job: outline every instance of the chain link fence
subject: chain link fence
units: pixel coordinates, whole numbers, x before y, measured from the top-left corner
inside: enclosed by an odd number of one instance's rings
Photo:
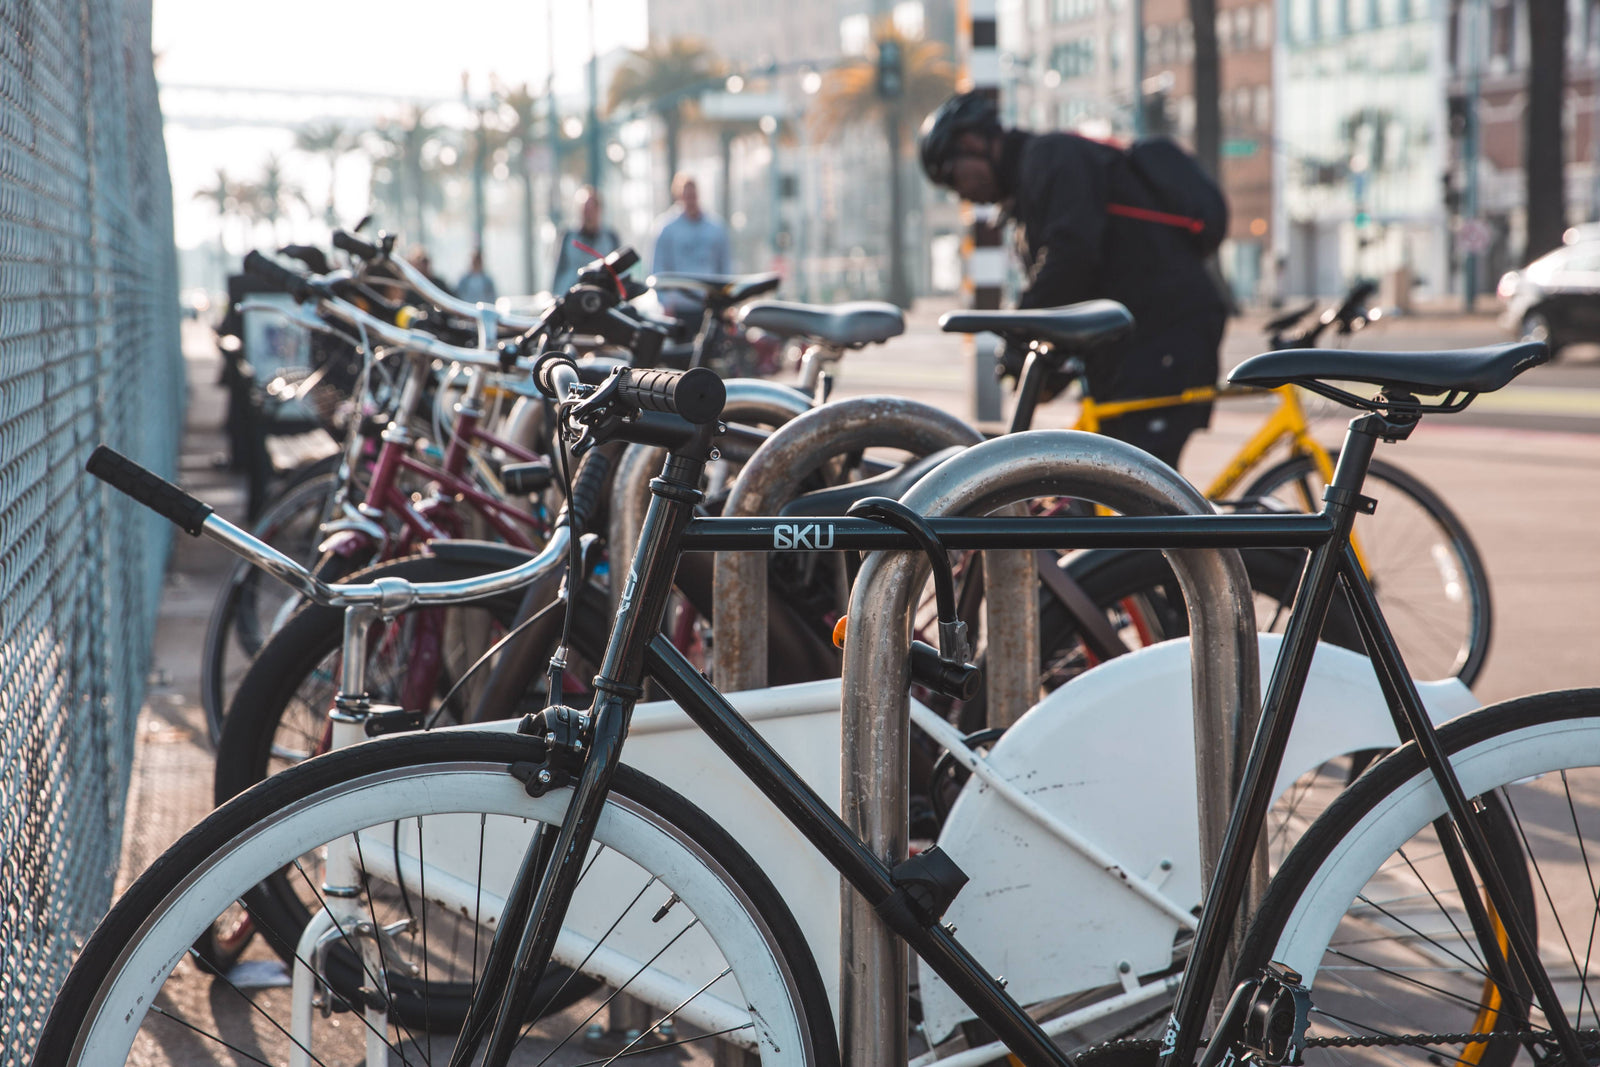
[[[105,441],[162,474],[172,475],[182,420],[182,359],[179,346],[171,195],[151,53],[149,0],[0,0],[0,1063],[25,1062],[54,994],[82,943],[110,903],[119,850],[135,723],[143,692],[170,526],[81,473],[94,444]]]

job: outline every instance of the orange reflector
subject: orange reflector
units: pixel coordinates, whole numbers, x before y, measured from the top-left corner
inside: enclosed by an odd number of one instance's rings
[[[845,643],[847,630],[848,615],[839,618],[835,624],[832,633],[832,640],[836,647],[842,649]]]

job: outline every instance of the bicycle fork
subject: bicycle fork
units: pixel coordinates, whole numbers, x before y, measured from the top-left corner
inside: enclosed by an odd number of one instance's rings
[[[475,989],[461,1037],[449,1061],[450,1067],[470,1067],[487,1033],[483,1067],[504,1067],[521,1034],[576,888],[617,766],[633,709],[640,696],[646,647],[664,618],[682,536],[701,496],[698,486],[710,440],[710,430],[697,434],[694,445],[670,455],[661,475],[651,482],[652,495],[601,669],[594,681],[596,700],[589,742],[567,812],[559,828],[540,826],[508,897],[516,906],[532,900],[523,914],[507,914],[494,934],[483,979]],[[554,773],[536,772],[529,790],[553,787]],[[547,761],[554,762],[560,740],[548,740]],[[557,715],[569,709],[548,709]],[[548,715],[531,718],[549,722]]]

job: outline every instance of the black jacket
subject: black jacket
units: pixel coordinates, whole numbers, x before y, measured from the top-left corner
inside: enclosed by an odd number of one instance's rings
[[[1107,214],[1107,203],[1160,208],[1118,148],[1068,133],[1034,135],[1014,130],[1005,135],[998,177],[1009,198],[1002,205],[1017,224],[1016,239],[1028,283],[1018,305],[1024,308],[1051,307],[1094,298],[1109,298],[1125,304],[1137,324],[1132,339],[1089,360],[1090,385],[1101,400],[1158,395],[1216,381],[1218,343],[1227,307],[1185,232],[1174,227]]]

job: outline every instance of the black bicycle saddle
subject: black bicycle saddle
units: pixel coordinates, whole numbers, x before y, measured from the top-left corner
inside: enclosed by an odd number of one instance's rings
[[[945,313],[938,322],[943,332],[962,333],[991,332],[1026,341],[1040,340],[1073,352],[1084,352],[1124,337],[1134,326],[1133,316],[1122,304],[1111,300],[1097,299],[1056,308],[997,311],[958,311]]]
[[[1358,382],[1414,394],[1479,393],[1500,389],[1526,369],[1549,361],[1549,347],[1542,342],[1522,342],[1467,349],[1402,352],[1388,352],[1330,349],[1288,349],[1260,354],[1243,361],[1229,374],[1229,384],[1266,387],[1331,381]]]

